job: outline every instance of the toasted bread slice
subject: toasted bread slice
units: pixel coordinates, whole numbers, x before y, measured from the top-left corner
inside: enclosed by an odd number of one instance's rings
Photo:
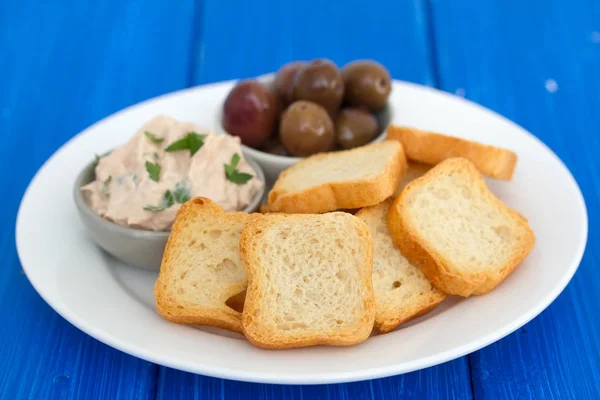
[[[318,154],[304,159],[281,173],[268,197],[269,211],[291,213],[322,213],[342,209],[354,209],[377,204],[393,194],[406,170],[407,164],[402,145],[395,141],[386,141],[349,150]]]
[[[408,159],[427,164],[435,165],[448,158],[461,157],[470,160],[483,175],[504,180],[511,180],[517,161],[517,155],[512,151],[471,141],[434,132],[429,132],[414,128],[395,126],[391,125],[387,131],[387,139],[399,140],[403,145]]]
[[[243,261],[248,273],[248,287],[243,316],[243,330],[249,341],[262,348],[275,349],[323,345],[346,346],[363,342],[372,331],[374,318],[374,300],[372,282],[373,245],[368,229],[361,220],[348,213],[334,212],[320,215],[297,215],[271,214],[252,222],[242,233],[240,247]]]
[[[409,262],[393,244],[386,222],[388,213],[392,200],[388,199],[376,206],[364,208],[355,215],[365,222],[371,234],[374,244],[373,275],[373,283],[375,299],[375,328],[382,333],[388,332],[409,319],[419,316],[431,310],[437,306],[446,298],[446,294],[435,288],[422,272],[419,267]]]
[[[265,214],[270,212],[268,203],[261,203],[259,207],[259,213],[261,213]]]
[[[462,158],[453,158],[440,163],[423,176],[410,183],[394,201],[388,215],[388,226],[395,244],[409,260],[419,265],[429,280],[438,288],[446,293],[464,296],[487,293],[495,287],[513,271],[526,257],[534,246],[535,237],[525,218],[505,205],[489,191],[482,176],[471,162]]]
[[[195,198],[185,203],[179,210],[166,246],[158,279],[154,291],[158,313],[166,319],[178,323],[208,325],[215,326],[241,333],[241,312],[234,309],[243,307],[243,300],[235,296],[247,287],[247,276],[239,254],[239,241],[242,230],[249,221],[259,217],[259,214],[248,214],[240,212],[225,212],[216,204],[207,198]]]
[[[417,178],[423,175],[431,169],[430,165],[425,164],[412,161],[409,161],[407,171],[403,177],[393,197],[397,197],[404,188],[411,182]]]

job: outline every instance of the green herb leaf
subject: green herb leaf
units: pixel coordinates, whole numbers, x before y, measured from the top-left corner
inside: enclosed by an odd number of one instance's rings
[[[149,175],[150,179],[156,182],[158,182],[161,169],[161,166],[158,164],[154,164],[148,161],[145,162],[146,169]]]
[[[186,136],[168,146],[164,151],[171,152],[183,150],[190,150],[190,155],[192,156],[203,146],[206,135],[201,135],[194,132],[189,132]]]
[[[166,209],[165,208],[164,206],[155,206],[149,205],[145,207],[144,206],[144,210],[154,212],[162,211]]]
[[[204,139],[207,135],[200,135],[196,133],[192,132],[191,132],[189,133],[188,134],[188,139],[190,146],[190,151],[192,157],[204,144]]]
[[[157,152],[153,152],[152,154],[155,161],[159,159],[159,156]]]
[[[150,205],[144,207],[144,210],[153,212],[162,211],[172,206],[176,203],[182,204],[186,202],[191,199],[190,190],[190,182],[187,178],[181,182],[177,183],[172,191],[168,190],[166,191],[160,204],[156,206]]]
[[[101,158],[102,157],[97,154],[94,154],[95,158],[94,162],[93,167],[96,168]]]
[[[167,190],[163,196],[163,198],[160,205],[156,206],[149,205],[145,207],[144,206],[144,210],[154,212],[162,211],[170,207],[174,204],[174,199],[172,194],[171,191]]]
[[[171,152],[190,149],[189,148],[189,143],[188,136],[185,136],[185,137],[169,145],[165,150],[167,152]]]
[[[247,173],[243,173],[239,172],[236,171],[235,173],[231,175],[228,179],[232,182],[238,184],[244,184],[248,182],[249,180],[253,178],[253,175]]]
[[[187,178],[181,182],[176,184],[173,191],[173,195],[174,199],[177,203],[182,204],[186,202],[191,199],[190,192],[190,183]]]
[[[239,172],[237,169],[237,167],[241,158],[238,153],[234,153],[231,160],[230,164],[224,164],[225,172],[226,179],[236,184],[244,184],[248,182],[253,176],[247,173]]]
[[[163,198],[163,202],[167,208],[171,207],[174,203],[174,201],[172,193],[168,190],[167,190],[164,195]]]
[[[153,134],[153,133],[146,131],[144,133],[147,138],[151,141],[156,144],[159,144],[163,142],[164,140],[164,138],[160,138]]]
[[[109,176],[103,183],[102,188],[102,192],[105,196],[109,196],[110,194],[109,186],[112,179],[112,176]]]
[[[225,166],[226,174],[233,174],[236,170],[240,160],[240,157],[238,153],[234,153],[232,157],[231,162],[230,164],[225,164]]]

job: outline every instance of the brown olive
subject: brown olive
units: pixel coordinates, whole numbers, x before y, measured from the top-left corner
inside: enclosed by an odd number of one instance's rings
[[[302,100],[310,101],[320,105],[326,109],[330,114],[334,114],[338,109],[342,101],[344,92],[344,82],[339,68],[331,61],[324,59],[310,61],[299,70],[294,79],[291,89],[291,97],[293,101]]]
[[[280,107],[278,96],[272,91],[255,80],[246,80],[237,84],[228,95],[223,106],[222,124],[224,129],[230,134],[234,136],[239,136],[243,144],[256,148],[260,147],[264,141],[272,135],[275,129]]]
[[[284,106],[286,106],[292,102],[292,99],[290,98],[291,86],[296,75],[299,71],[306,63],[305,61],[295,61],[286,64],[281,67],[278,71],[275,78],[275,87]]]
[[[345,108],[340,111],[335,120],[335,128],[336,140],[339,146],[344,149],[348,149],[358,147],[363,145],[374,139],[379,129],[378,122],[374,115],[364,109],[358,108]]]
[[[289,106],[287,110],[283,113],[280,123],[279,134],[281,141],[287,151],[294,156],[303,157],[311,155],[316,153],[329,151],[333,148],[335,140],[333,123],[326,110],[318,104],[306,101],[296,101]]]
[[[364,106],[373,111],[377,111],[384,107],[391,91],[391,78],[387,69],[377,62],[368,60],[360,60],[349,63],[343,67],[342,71],[345,87],[345,91],[344,100],[347,105],[354,106]]]

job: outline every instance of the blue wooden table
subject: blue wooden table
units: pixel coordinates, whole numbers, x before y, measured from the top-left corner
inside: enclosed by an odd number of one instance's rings
[[[467,399],[599,399],[600,393],[600,154],[600,2],[591,0],[487,1],[414,0],[326,1],[307,0],[302,2],[193,0],[162,1],[154,0],[53,1],[1,0],[0,5],[0,171],[3,181],[0,213],[0,399],[277,399],[402,399],[406,398]],[[62,144],[90,124],[122,108],[157,95],[194,85],[240,77],[249,77],[277,69],[285,61],[326,57],[340,64],[356,58],[375,58],[387,66],[395,78],[432,86],[471,99],[516,121],[548,144],[568,166],[581,186],[588,206],[590,229],[587,250],[577,274],[560,297],[536,319],[506,338],[475,353],[435,367],[400,376],[350,384],[314,386],[285,386],[239,383],[185,373],[145,362],[106,346],[73,327],[42,301],[23,274],[15,249],[14,222],[21,196],[37,169]]]

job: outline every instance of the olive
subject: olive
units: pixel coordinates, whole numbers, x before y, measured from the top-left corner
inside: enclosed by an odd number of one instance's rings
[[[334,114],[338,109],[342,101],[344,92],[344,82],[339,68],[331,61],[324,59],[318,59],[305,64],[298,72],[295,77],[291,89],[291,97],[293,101],[302,100],[310,101],[320,105],[326,109],[330,114]]]
[[[306,101],[296,101],[289,106],[287,110],[283,113],[280,123],[279,134],[281,141],[285,148],[291,155],[302,157],[311,155],[316,153],[328,151],[333,148],[335,140],[333,123],[326,110],[318,104]]]
[[[360,60],[349,63],[343,67],[342,71],[345,87],[345,91],[344,100],[347,105],[354,106],[364,106],[373,111],[377,111],[384,107],[391,91],[391,78],[389,73],[385,67],[374,61],[364,60]]]
[[[261,149],[263,151],[272,154],[282,156],[289,156],[289,153],[288,153],[283,145],[280,140],[273,138],[271,138],[265,143]]]
[[[379,129],[378,122],[374,115],[362,108],[345,108],[340,111],[335,120],[335,132],[337,144],[344,149],[348,149],[361,146],[372,140],[376,135]]]
[[[282,66],[276,74],[275,81],[275,87],[284,106],[286,106],[292,102],[292,99],[290,98],[291,86],[295,77],[297,73],[306,63],[305,61],[295,61],[286,64]]]
[[[240,137],[242,143],[251,147],[258,148],[273,134],[279,114],[279,100],[277,94],[255,80],[246,80],[239,83],[231,90],[226,99],[223,106],[222,123],[223,127],[229,134]]]

